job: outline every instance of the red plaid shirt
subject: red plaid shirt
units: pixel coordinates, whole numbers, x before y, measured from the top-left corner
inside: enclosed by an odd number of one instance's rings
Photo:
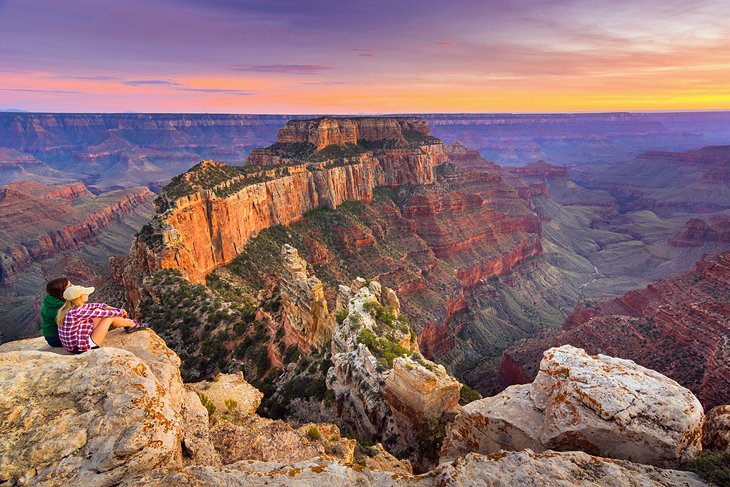
[[[92,318],[117,317],[122,316],[122,310],[114,308],[108,309],[102,309],[108,305],[101,303],[87,303],[76,308],[69,310],[65,315],[63,323],[58,329],[60,340],[65,350],[72,352],[83,352],[90,349],[89,338],[94,328]]]

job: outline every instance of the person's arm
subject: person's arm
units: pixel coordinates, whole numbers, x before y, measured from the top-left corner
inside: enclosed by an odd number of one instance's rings
[[[93,308],[84,313],[85,317],[93,318],[116,317],[122,317],[125,312],[124,310],[116,308],[98,308]]]
[[[86,309],[90,309],[105,308],[109,306],[104,303],[86,303],[83,305]]]

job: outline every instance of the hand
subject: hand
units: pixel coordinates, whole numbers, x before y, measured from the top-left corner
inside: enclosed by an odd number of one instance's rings
[[[128,316],[128,314],[125,309],[121,309],[122,315],[121,313],[121,317],[126,319]]]

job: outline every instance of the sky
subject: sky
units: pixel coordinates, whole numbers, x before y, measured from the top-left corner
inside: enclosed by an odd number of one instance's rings
[[[324,113],[545,112],[689,110],[730,109],[730,0],[518,0],[375,0],[371,1],[277,0],[0,0],[0,110],[81,112]]]

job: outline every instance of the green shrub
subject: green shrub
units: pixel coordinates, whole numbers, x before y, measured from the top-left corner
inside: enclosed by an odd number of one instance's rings
[[[359,335],[357,342],[365,345],[378,360],[383,367],[392,368],[394,359],[401,356],[408,356],[411,352],[394,340],[386,338],[378,338],[371,329],[364,328]]]
[[[301,353],[297,346],[293,345],[289,345],[291,346],[287,347],[284,353],[283,358],[285,365],[290,363],[295,362],[301,357]]]
[[[340,310],[335,314],[336,322],[339,324],[343,323],[344,321],[347,317],[350,311],[346,308],[344,308]]]
[[[238,404],[234,399],[229,398],[224,401],[226,406],[228,410],[233,411],[237,408]]]
[[[459,403],[463,405],[482,398],[481,394],[477,391],[463,383],[460,392],[460,399]]]
[[[210,418],[212,418],[216,410],[216,406],[215,406],[208,396],[201,392],[197,391],[195,391],[201,402],[208,412]]]
[[[719,486],[725,486],[730,485],[730,452],[716,453],[709,451],[703,451],[694,459],[684,465],[686,469],[695,473],[708,482],[713,483]]]
[[[314,441],[318,441],[322,439],[322,435],[317,426],[311,426],[307,429],[306,434],[306,436],[309,440]]]

